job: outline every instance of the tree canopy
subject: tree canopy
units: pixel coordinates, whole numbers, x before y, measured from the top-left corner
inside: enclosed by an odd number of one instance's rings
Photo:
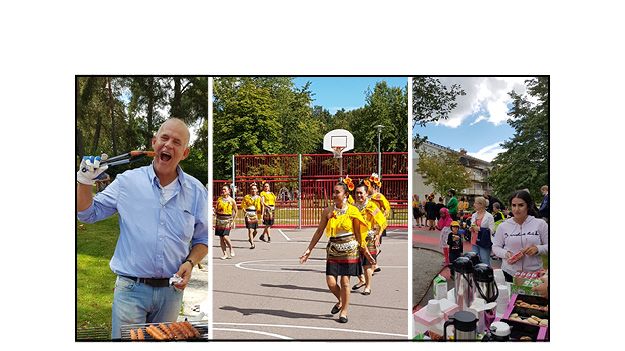
[[[176,117],[185,121],[192,128],[197,128],[192,136],[194,140],[189,158],[180,163],[184,170],[205,184],[207,183],[207,162],[208,146],[207,142],[208,94],[208,77],[100,77],[76,77],[76,161],[78,165],[83,155],[97,155],[104,153],[113,156],[133,150],[150,150],[152,137],[162,122],[171,117]],[[130,166],[119,166],[106,171],[112,175],[125,171]],[[142,163],[148,164],[149,160]]]
[[[457,105],[456,101],[456,97],[466,95],[465,91],[458,84],[454,84],[448,87],[440,82],[437,78],[431,77],[412,77],[413,99],[413,113],[412,122],[413,131],[416,125],[425,126],[429,123],[447,119],[449,115]],[[416,151],[422,143],[427,140],[427,136],[421,136],[417,133],[413,139],[413,146]]]
[[[471,184],[471,174],[463,165],[458,162],[460,155],[455,152],[444,152],[431,154],[421,150],[418,152],[419,158],[416,170],[423,176],[425,185],[431,185],[437,194],[447,194],[448,190],[453,189],[458,192],[463,189],[468,188]]]
[[[549,183],[549,77],[539,77],[526,81],[528,95],[520,95],[513,91],[509,93],[513,101],[512,107],[508,113],[510,117],[507,122],[516,130],[512,138],[504,142],[502,146],[506,151],[498,155],[493,161],[493,168],[490,178],[496,194],[505,195],[510,194],[517,190],[527,188],[535,200],[542,198],[540,187]]]
[[[231,177],[232,168],[231,161],[232,155],[255,154],[288,154],[324,152],[322,146],[323,136],[329,131],[335,129],[347,129],[355,136],[355,152],[377,152],[377,132],[374,126],[379,124],[386,125],[381,134],[381,151],[407,151],[407,126],[406,122],[407,101],[406,88],[391,87],[384,81],[377,83],[373,90],[366,91],[366,102],[363,107],[348,111],[340,109],[333,114],[322,106],[312,105],[314,95],[310,89],[310,83],[298,88],[290,77],[223,77],[214,79],[214,121],[213,125],[214,179],[226,179]],[[282,174],[283,170],[266,170],[273,174]]]

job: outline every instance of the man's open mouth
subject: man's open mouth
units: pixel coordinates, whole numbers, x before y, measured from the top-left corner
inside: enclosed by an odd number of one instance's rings
[[[160,153],[160,160],[163,161],[167,162],[167,161],[171,160],[172,156],[167,152],[164,151]]]

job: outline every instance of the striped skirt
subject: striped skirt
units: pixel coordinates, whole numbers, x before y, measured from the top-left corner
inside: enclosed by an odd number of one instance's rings
[[[255,209],[253,210],[247,210],[246,208],[245,216],[245,220],[246,228],[249,229],[257,229],[258,227],[258,217]]]
[[[274,218],[275,206],[266,205],[264,209],[263,218],[263,224],[267,226],[272,226],[274,223]]]
[[[375,230],[370,230],[367,234],[366,242],[367,246],[367,249],[371,255],[374,259],[377,259],[378,252],[378,248],[375,245],[375,234],[377,230],[373,229]],[[366,257],[361,252],[360,256],[361,264],[364,266],[366,266],[371,265],[370,264]]]
[[[347,234],[339,237],[331,237],[326,248],[327,257],[326,266],[326,275],[335,276],[358,276],[363,273],[362,266],[360,260],[359,245],[352,233]]]
[[[232,226],[232,223],[233,219],[232,215],[227,215],[217,214],[216,219],[215,231],[215,235],[220,236],[226,236],[230,234],[230,230]]]

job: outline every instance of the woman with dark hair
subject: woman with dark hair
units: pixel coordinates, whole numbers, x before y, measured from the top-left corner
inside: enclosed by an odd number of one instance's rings
[[[262,208],[260,197],[258,194],[258,188],[255,182],[250,185],[250,194],[246,195],[243,199],[241,203],[241,209],[245,211],[245,224],[248,231],[248,240],[250,244],[250,249],[255,249],[254,239],[257,234],[258,222],[258,216],[261,212],[261,206]]]
[[[377,259],[378,250],[380,243],[380,239],[382,232],[387,227],[387,222],[381,209],[372,201],[367,197],[367,185],[362,181],[355,189],[355,201],[354,206],[358,208],[361,214],[366,221],[369,227],[366,239],[367,249],[373,258]],[[371,295],[371,284],[373,273],[373,266],[367,262],[365,255],[361,255],[361,263],[365,271],[364,275],[359,276],[359,282],[351,288],[357,290],[364,286],[363,295]]]
[[[274,224],[274,219],[276,200],[276,195],[270,191],[270,186],[268,182],[263,183],[263,190],[260,194],[260,198],[262,210],[262,214],[264,227],[263,232],[260,237],[260,240],[269,243],[271,242],[270,233],[270,229]],[[265,240],[265,234],[268,237]]]
[[[216,214],[215,235],[219,236],[220,240],[220,245],[223,255],[221,259],[227,259],[235,256],[235,252],[233,250],[232,244],[229,238],[230,230],[235,227],[234,220],[236,218],[237,210],[236,202],[230,195],[230,189],[228,185],[223,185],[221,195],[217,200],[215,208]],[[230,248],[230,254],[228,257],[227,249]]]
[[[518,272],[533,272],[542,269],[542,260],[540,256],[548,253],[548,226],[546,222],[540,218],[536,218],[536,207],[529,192],[525,191],[517,191],[512,196],[509,202],[513,217],[505,221],[499,225],[495,234],[492,250],[498,257],[502,258],[502,268],[506,281],[512,282],[514,274]]]
[[[436,203],[436,218],[437,224],[440,219],[440,210],[445,207],[443,196],[438,198],[438,203]]]
[[[324,232],[330,238],[326,250],[326,282],[328,287],[338,300],[331,310],[332,314],[339,313],[339,323],[348,323],[347,316],[350,292],[350,277],[362,275],[362,266],[360,260],[360,252],[366,257],[370,265],[375,264],[375,260],[367,249],[367,235],[369,228],[366,221],[356,207],[348,203],[349,189],[348,185],[342,179],[334,186],[333,197],[334,203],[323,211],[319,225],[306,250],[300,258],[300,263],[305,263]],[[340,275],[340,284],[338,281]],[[353,191],[353,183],[351,186]]]
[[[427,201],[425,204],[426,217],[427,221],[428,230],[435,230],[435,223],[437,207],[433,200],[434,200],[434,195],[430,195],[427,197]]]

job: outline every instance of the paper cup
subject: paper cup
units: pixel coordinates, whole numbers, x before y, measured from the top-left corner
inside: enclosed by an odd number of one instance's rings
[[[433,299],[428,301],[428,305],[427,306],[426,311],[429,315],[436,316],[440,314],[441,313],[441,309],[439,301]]]

